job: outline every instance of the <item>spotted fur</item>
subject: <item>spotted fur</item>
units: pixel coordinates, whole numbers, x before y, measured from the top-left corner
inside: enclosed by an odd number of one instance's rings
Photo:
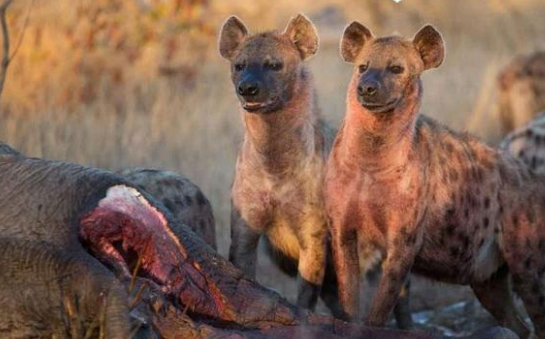
[[[368,260],[362,254],[381,253],[385,259],[381,280],[366,321],[371,326],[383,326],[397,299],[402,285],[410,272],[443,282],[470,285],[481,302],[503,326],[510,328],[524,339],[530,333],[513,302],[509,280],[511,275],[516,290],[532,319],[539,338],[545,338],[545,292],[541,280],[545,271],[545,182],[520,161],[501,151],[490,147],[471,135],[455,132],[419,113],[422,90],[420,75],[424,70],[439,66],[443,59],[444,49],[441,35],[432,26],[425,26],[411,41],[400,37],[376,38],[362,25],[357,22],[348,27],[343,38],[343,44],[351,44],[358,50],[350,61],[356,65],[347,95],[347,109],[344,123],[335,141],[328,165],[325,184],[326,207],[331,221],[333,249],[338,276],[341,302],[345,311],[353,317],[358,316],[359,262]],[[384,100],[370,102],[359,87],[368,83],[375,80]],[[401,70],[393,71],[392,65],[401,65]]]
[[[535,172],[541,174],[545,174],[545,112],[543,112],[527,124],[508,134],[502,141],[500,147],[504,149],[514,157],[519,159],[528,166]]]

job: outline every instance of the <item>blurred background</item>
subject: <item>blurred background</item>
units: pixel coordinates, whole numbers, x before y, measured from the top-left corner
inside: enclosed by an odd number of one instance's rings
[[[390,0],[241,0],[15,0],[7,13],[12,45],[21,44],[9,68],[0,107],[0,139],[31,156],[59,159],[116,170],[132,166],[156,167],[184,173],[203,190],[212,202],[216,216],[220,254],[226,255],[229,243],[229,193],[237,149],[242,137],[242,126],[235,94],[229,79],[229,65],[219,55],[216,48],[218,30],[225,19],[234,14],[240,17],[253,32],[274,29],[283,30],[289,18],[300,11],[316,22],[321,41],[319,53],[310,62],[316,81],[319,100],[325,119],[337,126],[344,114],[344,97],[351,70],[339,57],[338,44],[344,26],[353,19],[362,22],[377,35],[397,33],[410,37],[424,24],[432,23],[443,33],[447,46],[446,61],[440,68],[425,74],[422,112],[439,120],[455,129],[471,131],[493,145],[500,139],[498,118],[496,78],[500,70],[517,55],[545,49],[545,2],[523,0],[405,0],[398,3]],[[435,284],[418,283],[412,307],[421,310],[471,297],[467,289],[445,289]],[[294,282],[284,279],[261,255],[259,280],[291,298],[295,295]]]

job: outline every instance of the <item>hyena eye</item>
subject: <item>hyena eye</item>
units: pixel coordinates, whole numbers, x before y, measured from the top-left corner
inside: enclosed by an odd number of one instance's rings
[[[401,66],[395,65],[390,67],[390,71],[395,74],[400,74],[404,72],[404,68]]]
[[[239,72],[243,70],[245,66],[245,64],[243,63],[236,63],[234,66],[235,71]]]
[[[359,65],[359,73],[363,73],[367,71],[368,67],[368,64],[361,64],[363,65]]]
[[[278,71],[282,69],[283,67],[283,63],[278,61],[273,61],[269,62],[266,62],[264,66],[271,70],[276,71]]]

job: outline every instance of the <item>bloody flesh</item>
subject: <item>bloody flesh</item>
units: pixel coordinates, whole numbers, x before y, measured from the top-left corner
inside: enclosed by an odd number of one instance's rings
[[[125,276],[129,277],[140,259],[140,266],[137,275],[148,280],[159,287],[164,293],[193,312],[208,316],[216,317],[220,315],[224,316],[225,305],[218,290],[207,281],[206,276],[200,272],[198,264],[189,259],[186,252],[172,232],[164,215],[154,207],[135,189],[127,186],[120,185],[111,187],[95,209],[82,217],[81,222],[81,238],[95,256],[107,264],[120,268]]]

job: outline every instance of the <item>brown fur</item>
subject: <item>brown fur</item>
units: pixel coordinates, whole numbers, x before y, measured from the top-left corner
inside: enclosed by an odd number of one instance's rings
[[[326,259],[327,224],[324,209],[322,187],[325,164],[332,140],[333,134],[321,120],[315,97],[313,78],[302,62],[317,51],[317,37],[311,23],[304,16],[300,15],[292,19],[283,33],[269,32],[251,35],[240,21],[233,17],[224,25],[220,39],[220,53],[235,65],[243,62],[249,73],[232,71],[234,87],[246,77],[261,77],[265,79],[260,85],[273,99],[272,107],[259,112],[250,112],[245,109],[246,99],[240,96],[242,118],[245,128],[244,140],[237,158],[235,176],[232,188],[232,243],[230,251],[230,259],[250,276],[255,276],[257,242],[263,234],[275,250],[297,264],[299,280],[298,304],[308,308],[314,308],[319,289],[323,282]],[[282,69],[277,72],[266,68],[269,59],[282,63]]]
[[[536,114],[545,109],[545,52],[537,52],[532,54],[518,57],[509,64],[500,74],[498,78],[499,106],[500,120],[504,135],[519,127],[523,126],[535,117]]]
[[[525,338],[529,332],[514,306],[508,280],[510,273],[513,277],[514,285],[534,323],[538,337],[545,338],[545,292],[540,280],[545,270],[545,183],[536,179],[535,174],[520,162],[502,152],[489,147],[470,135],[457,133],[418,113],[421,97],[420,73],[441,63],[444,53],[441,36],[428,25],[418,33],[412,41],[400,37],[374,38],[370,35],[361,40],[362,47],[352,61],[358,66],[369,61],[369,67],[395,83],[390,86],[393,97],[400,96],[391,110],[381,111],[366,108],[355,92],[367,72],[360,74],[357,67],[348,89],[346,118],[334,144],[328,165],[325,186],[326,206],[331,224],[334,257],[338,275],[341,302],[345,311],[355,317],[358,313],[359,263],[368,260],[362,254],[380,253],[385,259],[382,277],[366,321],[371,325],[383,326],[395,303],[403,282],[411,272],[444,282],[471,285],[480,301],[502,324]],[[403,64],[405,71],[394,78],[385,71],[395,63]],[[345,34],[343,43],[359,43]]]
[[[169,210],[175,218],[188,226],[212,247],[216,249],[216,244],[215,221],[211,205],[209,201],[198,187],[183,175],[168,171],[144,168],[134,168],[120,171],[119,174],[127,178],[133,183],[153,196]]]

